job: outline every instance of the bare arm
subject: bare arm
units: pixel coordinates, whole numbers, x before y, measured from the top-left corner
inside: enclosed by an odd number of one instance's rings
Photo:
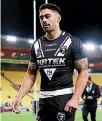
[[[31,89],[33,86],[35,82],[36,75],[37,65],[33,63],[29,62],[28,69],[23,79],[20,90],[19,89],[19,93],[17,97],[18,99],[22,99]]]
[[[72,97],[74,99],[78,99],[79,100],[82,94],[87,83],[88,77],[88,63],[87,58],[85,58],[78,61],[75,61],[75,65],[76,69],[78,72],[78,76],[75,87],[74,93]]]

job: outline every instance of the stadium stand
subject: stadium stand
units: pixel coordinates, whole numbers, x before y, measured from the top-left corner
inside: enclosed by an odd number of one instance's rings
[[[12,103],[16,97],[18,93],[18,91],[16,87],[14,86],[17,86],[13,84],[15,83],[11,83],[13,82],[4,77],[1,77],[1,84],[2,88],[1,95],[1,102],[0,103],[4,105],[7,103],[7,105],[8,103],[10,107],[12,104]],[[21,106],[27,107],[31,109],[32,107],[32,102],[34,97],[34,93],[32,98],[32,95],[28,96],[30,95],[27,95],[23,98],[21,104],[23,105]]]

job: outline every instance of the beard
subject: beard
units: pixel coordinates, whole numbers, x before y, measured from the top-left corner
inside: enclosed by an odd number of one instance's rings
[[[42,29],[44,30],[44,31],[48,33],[51,32],[53,32],[55,30],[49,27],[47,29],[46,27]]]

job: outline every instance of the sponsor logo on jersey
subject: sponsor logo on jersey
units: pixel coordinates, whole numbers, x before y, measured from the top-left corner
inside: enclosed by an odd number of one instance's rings
[[[45,51],[49,52],[50,51],[55,51],[57,49],[53,48],[51,49],[46,49]]]
[[[46,58],[48,59],[43,59],[37,60],[38,65],[41,66],[48,66],[46,67],[53,66],[65,66],[65,62],[66,58]]]
[[[67,50],[67,46],[63,46],[61,47],[60,48],[60,53],[65,54],[66,50]]]
[[[51,68],[47,69],[44,69],[44,70],[46,74],[49,79],[50,80],[51,80],[54,73],[56,69],[57,68]]]
[[[53,44],[46,44],[45,46],[51,47],[52,46],[56,46],[58,44],[55,43]]]

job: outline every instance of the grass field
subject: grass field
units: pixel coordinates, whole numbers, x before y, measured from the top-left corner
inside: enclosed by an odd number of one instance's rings
[[[33,115],[30,111],[29,113],[23,113],[19,114],[11,113],[2,113],[1,116],[1,121],[36,121],[35,118],[34,113]],[[77,111],[76,116],[76,120],[74,121],[83,121],[82,116],[81,117],[82,112],[81,111]],[[102,121],[102,109],[101,111],[97,111],[97,116],[96,121]],[[87,117],[89,118],[89,121],[91,121],[90,118],[91,117]]]

